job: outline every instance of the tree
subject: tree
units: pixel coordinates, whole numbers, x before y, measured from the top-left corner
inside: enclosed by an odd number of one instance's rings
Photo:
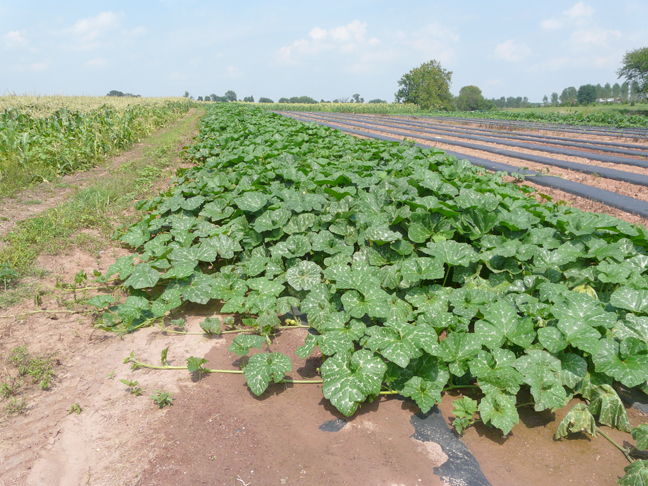
[[[387,103],[387,101],[379,99],[373,99],[367,102],[370,104],[374,104]]]
[[[620,87],[619,83],[615,83],[612,87],[612,95],[615,99],[615,100],[619,98],[621,94],[621,85]]]
[[[562,105],[567,105],[575,103],[577,99],[577,91],[575,87],[568,87],[563,90],[560,96],[560,101]]]
[[[638,93],[648,93],[648,47],[627,51],[622,60],[622,67],[616,72],[619,78],[624,77],[629,84],[637,83]]]
[[[577,94],[577,100],[579,104],[584,104],[595,103],[597,96],[597,87],[588,83],[587,85],[583,85],[579,87]]]
[[[559,102],[559,96],[557,92],[553,92],[551,95],[551,105],[553,106],[557,106]]]
[[[202,96],[198,96],[197,101],[203,101],[203,97]]]
[[[459,95],[456,100],[457,108],[461,111],[465,111],[486,110],[490,109],[492,105],[484,98],[480,89],[476,86],[469,85],[461,88]]]
[[[622,102],[626,103],[628,101],[629,91],[629,84],[627,81],[621,84],[621,96]]]
[[[232,90],[229,90],[225,92],[224,97],[233,102],[237,101],[237,97],[236,93]]]
[[[360,97],[360,94],[357,93],[352,96],[353,102],[358,103],[364,103],[364,98]]]
[[[418,105],[425,109],[450,110],[453,108],[453,98],[450,92],[450,88],[452,72],[443,69],[440,63],[434,59],[416,68],[412,69],[410,72],[402,76],[398,83],[400,87],[395,94],[395,101],[399,103],[413,103]]]
[[[606,100],[611,97],[612,97],[612,88],[610,84],[611,83],[606,83],[603,88],[604,92],[604,98],[606,98]]]
[[[252,96],[247,96],[249,97],[244,97],[243,100],[245,102],[250,102],[254,103],[254,97]]]
[[[290,103],[290,100],[288,98],[282,97],[281,97],[278,102],[281,103]]]
[[[259,103],[273,103],[275,102],[271,99],[266,97],[260,97],[259,99]]]
[[[549,99],[545,94],[543,97],[543,102],[542,100],[544,107],[549,106]]]
[[[187,91],[186,90],[183,96],[187,98],[191,97],[190,96],[190,93]]]

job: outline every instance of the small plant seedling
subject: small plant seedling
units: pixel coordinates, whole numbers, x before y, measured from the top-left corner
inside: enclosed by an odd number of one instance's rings
[[[3,282],[5,292],[7,289],[7,284],[14,279],[18,277],[18,274],[8,262],[0,264],[0,278]]]
[[[11,396],[16,394],[19,388],[22,383],[22,380],[14,378],[10,378],[10,382],[3,382],[0,386],[0,396],[7,398]]]
[[[107,376],[107,378],[112,380],[112,378],[113,380],[115,376],[115,372],[114,370],[110,372]]]
[[[31,377],[33,383],[39,383],[40,389],[48,390],[54,377],[53,364],[54,366],[54,356],[31,356],[27,351],[27,346],[21,346],[14,349],[9,359],[11,363],[15,365],[18,370],[19,376],[27,376]]]
[[[24,411],[28,403],[24,400],[19,400],[12,396],[6,406],[7,413],[11,415],[24,412]]]
[[[131,381],[123,379],[119,380],[128,387],[128,391],[132,394],[136,396],[142,395],[143,391],[138,385],[139,385],[138,381]]]
[[[151,395],[151,397],[156,404],[160,409],[168,405],[168,406],[172,405],[173,398],[171,393],[162,390],[158,390],[155,395]]]
[[[68,414],[75,413],[78,415],[79,414],[83,411],[83,409],[80,405],[79,403],[73,403],[69,409],[68,410]]]

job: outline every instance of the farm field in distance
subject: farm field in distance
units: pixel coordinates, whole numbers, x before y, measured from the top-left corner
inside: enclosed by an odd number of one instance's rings
[[[293,105],[207,104],[178,99],[105,106],[103,100],[79,99],[69,138],[82,146],[87,125],[100,141],[107,118],[134,132],[92,159],[79,158],[74,170],[53,170],[50,181],[0,195],[1,221],[0,270],[0,359],[4,362],[0,419],[0,477],[9,484],[305,484],[454,484],[505,485],[630,484],[648,464],[638,450],[648,445],[645,404],[648,400],[648,229],[648,126],[628,116],[627,128],[614,113],[599,125],[578,126],[575,114],[559,128],[539,119],[452,119],[367,105],[367,113],[307,112]],[[40,104],[22,100],[3,113],[20,112],[14,126],[63,128],[73,110],[58,98]],[[24,168],[30,160],[18,147],[5,158]],[[48,147],[45,134],[32,150]]]

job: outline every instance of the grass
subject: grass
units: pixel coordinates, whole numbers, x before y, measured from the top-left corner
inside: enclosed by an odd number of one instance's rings
[[[530,113],[534,112],[539,113],[562,113],[566,114],[573,113],[581,113],[583,114],[598,113],[633,114],[633,112],[648,112],[648,104],[635,104],[635,106],[615,104],[601,104],[601,105],[566,107],[554,106],[530,108],[505,108],[501,110],[505,112]]]
[[[148,137],[144,142],[150,145],[141,158],[129,161],[113,170],[93,185],[79,191],[63,203],[34,217],[19,223],[16,229],[3,238],[5,245],[0,250],[0,265],[8,266],[19,275],[6,291],[0,286],[0,307],[17,304],[28,292],[20,288],[20,279],[35,272],[33,265],[37,257],[42,254],[58,255],[69,251],[72,247],[77,246],[96,255],[106,245],[118,225],[130,222],[134,216],[131,211],[134,201],[150,196],[156,182],[165,177],[166,170],[176,162],[178,155],[176,147],[191,130],[193,121],[203,113],[199,110],[191,116],[185,118],[168,130]]]

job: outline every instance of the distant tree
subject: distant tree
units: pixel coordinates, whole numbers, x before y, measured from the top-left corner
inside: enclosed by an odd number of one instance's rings
[[[331,102],[334,103],[340,103],[340,100],[339,99],[335,99]]]
[[[233,90],[229,90],[225,92],[224,97],[228,99],[229,101],[233,102],[237,101],[237,97],[236,93]]]
[[[523,97],[520,102],[520,107],[527,107],[529,104],[528,97]]]
[[[603,88],[604,92],[604,97],[607,99],[612,97],[612,88],[610,84],[611,83],[606,83]]]
[[[346,97],[343,97],[339,98],[338,102],[341,103],[347,103],[351,100],[350,99]]]
[[[398,83],[400,87],[395,94],[395,102],[413,103],[418,105],[425,109],[432,109],[451,110],[453,107],[453,98],[450,92],[450,88],[452,72],[443,69],[440,63],[434,59],[414,69],[402,76]]]
[[[600,99],[604,98],[604,91],[603,87],[599,84],[598,84],[595,86],[596,90],[596,99]]]
[[[491,108],[491,103],[484,98],[480,89],[476,86],[470,85],[461,88],[459,95],[456,100],[457,108],[461,111],[466,111],[487,110]]]
[[[279,103],[290,103],[290,99],[283,97],[279,99]]]
[[[559,102],[559,96],[557,92],[553,92],[551,95],[551,100],[550,102],[552,106],[557,106]]]
[[[597,90],[596,86],[589,84],[586,85],[583,85],[579,87],[577,94],[577,99],[578,103],[583,105],[593,103],[597,100]]]
[[[260,97],[259,99],[259,103],[273,103],[275,102],[271,99],[266,97]]]
[[[560,101],[562,105],[569,105],[575,103],[577,100],[577,91],[575,87],[568,87],[563,90],[560,96]]]
[[[549,106],[549,99],[545,94],[543,97],[543,105],[545,106]]]
[[[624,103],[628,102],[629,94],[629,84],[626,80],[626,82],[622,83],[620,88],[621,94],[621,99]]]
[[[198,96],[197,101],[203,101],[203,97],[202,96]]]
[[[218,96],[215,94],[211,94],[210,96],[210,100],[216,102],[214,101],[218,101],[219,96]]]
[[[615,99],[615,100],[619,98],[621,94],[621,85],[620,87],[619,83],[615,83],[612,87],[612,95]]]
[[[243,100],[245,102],[250,102],[254,103],[254,97],[252,96],[247,96],[249,97],[244,97]]]
[[[115,90],[111,90],[106,96],[124,97],[124,93],[120,91]]]
[[[314,99],[308,96],[301,96],[299,97],[291,97],[289,100],[290,103],[315,104],[319,103]]]
[[[370,104],[376,104],[383,103],[387,103],[387,101],[385,100],[377,99],[373,99],[367,102]]]
[[[203,98],[204,100],[205,101],[211,101],[211,95],[207,95]]]
[[[637,93],[648,93],[648,47],[636,49],[631,51],[627,51],[622,60],[622,67],[616,72],[619,78],[625,78],[628,83],[637,83]]]
[[[364,103],[364,98],[360,97],[360,94],[357,93],[352,96],[353,102],[358,103]]]
[[[187,91],[186,90],[183,96],[187,98],[191,97],[190,96],[190,93]]]

